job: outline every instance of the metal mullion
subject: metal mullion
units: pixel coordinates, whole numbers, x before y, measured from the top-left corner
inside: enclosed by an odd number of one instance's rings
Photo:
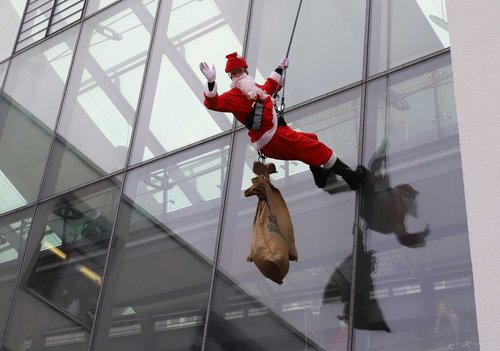
[[[51,28],[55,25],[67,19],[76,14],[77,14],[83,10],[80,9],[69,15],[55,22],[52,22],[50,26],[48,27],[49,31],[49,34],[53,34],[50,31]],[[56,13],[54,17],[58,15]]]
[[[39,26],[48,20],[49,19],[45,19],[45,20],[38,23],[21,31],[20,34],[20,36],[29,31],[34,29],[35,27]],[[32,35],[36,34],[42,31],[43,31],[43,29],[38,31],[33,34]],[[23,27],[20,29],[23,29],[25,23],[23,23]],[[31,37],[31,34],[30,36],[27,37]]]
[[[12,51],[11,56],[13,56],[17,49],[18,44],[20,35],[21,28],[22,30],[23,23],[20,23],[18,31],[16,38],[15,44]],[[26,15],[27,7],[28,9],[29,4],[27,3],[24,9],[22,17],[24,19]]]
[[[72,5],[65,8],[58,12],[57,9],[57,5],[55,8],[55,15],[59,15],[65,11],[66,11],[71,8],[81,4],[82,2],[82,0],[79,1],[79,2],[72,4]],[[81,9],[73,13],[74,15],[74,13],[82,11],[83,8]],[[71,15],[64,17],[66,18],[70,16],[72,16]],[[64,0],[66,1],[68,0]]]
[[[14,287],[14,292],[11,298],[11,303],[8,309],[6,322],[4,328],[0,337],[0,349],[5,349],[4,344],[7,338],[7,336],[13,315],[14,307],[17,300],[17,296],[19,291],[23,273],[23,269],[25,268],[26,264],[27,257],[27,253],[33,237],[32,232],[36,219],[38,203],[33,206],[32,218],[30,228],[22,254],[19,257],[20,261],[19,268],[16,279]]]
[[[358,273],[357,264],[360,252],[360,208],[362,199],[361,194],[363,191],[363,186],[356,192],[355,203],[355,210],[353,228],[352,270],[351,275],[350,298],[349,321],[348,328],[347,351],[354,351],[355,344],[354,341],[354,321],[355,317],[354,310],[356,307],[356,289]],[[371,29],[371,0],[366,0],[365,25],[363,55],[363,63],[361,89],[361,100],[358,139],[358,148],[357,163],[362,164],[364,153],[365,127],[366,113],[367,91],[367,82],[369,58],[369,44]]]
[[[0,94],[3,94],[4,88],[7,81],[7,79],[9,71],[12,61],[12,59],[10,59],[7,61],[1,62],[0,65],[5,64],[3,63],[7,62],[5,73],[5,74],[2,81],[0,83]]]
[[[55,14],[55,10],[57,6],[58,2],[58,0],[55,0],[53,5],[51,13],[49,17],[49,21],[46,29],[46,33],[45,36],[47,37],[50,33],[50,29],[52,25],[53,18]]]
[[[49,8],[43,11],[39,14],[36,15],[32,17],[27,20],[26,18],[27,16],[24,17],[23,26],[24,28],[24,26],[27,22],[31,21],[36,18],[39,17],[47,12],[49,12],[51,10],[50,6]],[[25,14],[28,15],[28,14],[29,13]]]
[[[80,45],[81,37],[83,30],[84,25],[81,23],[77,38],[75,42],[74,47],[73,56],[70,63],[65,85],[61,99],[60,105],[58,111],[57,117],[53,129],[53,135],[51,144],[48,155],[42,179],[40,186],[39,193],[37,197],[37,202],[41,202],[43,194],[43,190],[45,186],[49,172],[50,164],[54,150],[57,140],[57,132],[60,122],[62,118],[62,112],[65,101],[72,78],[75,60],[77,56]]]
[[[220,208],[216,241],[215,245],[212,272],[207,306],[205,320],[205,324],[202,339],[201,351],[207,351],[207,345],[208,333],[214,302],[216,283],[218,265],[222,247],[222,237],[225,221],[225,215],[229,194],[229,186],[231,179],[233,158],[233,154],[235,147],[237,127],[236,121],[234,118],[229,147],[227,166],[227,172],[224,185],[221,189],[221,208]],[[245,35],[243,41],[243,54],[246,54],[250,32],[252,13],[254,4],[254,0],[249,0],[248,5],[248,9],[246,22]]]
[[[98,295],[93,324],[89,340],[88,351],[92,351],[95,343],[96,331],[97,326],[99,325],[102,308],[102,304],[104,297],[108,275],[110,269],[109,264],[111,257],[111,249],[113,246],[113,242],[117,239],[116,229],[118,226],[118,222],[122,208],[121,204],[124,197],[124,191],[128,173],[127,166],[131,158],[133,142],[135,138],[139,116],[141,111],[141,102],[146,89],[146,85],[149,68],[151,53],[155,42],[156,34],[157,36],[156,29],[158,25],[160,15],[162,0],[157,0],[156,17],[155,15],[149,46],[146,55],[146,61],[142,79],[140,94],[138,98],[137,108],[135,112],[135,118],[133,124],[130,142],[124,169],[122,170],[123,176],[122,182],[118,196],[117,203],[117,208],[110,237],[105,264],[104,264],[101,288]]]
[[[64,8],[63,12],[66,9],[71,7],[75,5],[86,1],[84,0],[77,0],[74,4],[65,8]],[[72,1],[70,0],[65,0],[58,2],[56,6],[57,7],[58,7],[69,1]]]
[[[20,40],[19,40],[17,44],[21,43],[33,37],[38,34],[43,32],[46,31],[46,28],[44,28],[40,30]]]
[[[53,2],[56,0],[48,0],[48,1],[40,5],[37,5],[37,7],[31,9],[24,14],[26,15],[36,10],[37,9],[38,9],[51,2]],[[36,2],[37,1],[33,2],[28,4],[27,5],[26,9]],[[24,16],[23,17],[24,19]]]

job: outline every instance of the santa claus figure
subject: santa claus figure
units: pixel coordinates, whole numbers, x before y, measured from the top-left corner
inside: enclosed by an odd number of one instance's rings
[[[341,161],[333,151],[319,140],[316,134],[295,131],[283,123],[278,122],[278,118],[275,110],[273,97],[281,88],[281,82],[282,74],[289,64],[288,58],[283,58],[276,68],[262,85],[257,84],[247,71],[248,66],[244,57],[234,52],[226,56],[227,60],[225,71],[232,81],[230,90],[219,95],[217,90],[215,65],[210,66],[205,62],[200,63],[200,70],[207,79],[207,83],[204,94],[205,98],[204,103],[207,108],[215,111],[232,113],[234,117],[248,128],[248,134],[255,149],[262,152],[265,156],[282,160],[296,160],[301,161],[309,165],[317,186],[321,188],[325,187],[328,177],[335,173],[342,177],[353,190],[358,188],[363,178],[364,168],[360,166],[355,171]]]

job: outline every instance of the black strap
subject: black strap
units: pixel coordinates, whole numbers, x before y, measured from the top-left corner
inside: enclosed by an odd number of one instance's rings
[[[287,126],[287,124],[283,116],[279,116],[278,119],[278,126]]]
[[[258,130],[260,129],[262,124],[263,110],[263,102],[265,102],[261,99],[258,99],[258,100],[254,102],[252,110],[247,117],[244,123],[244,124],[248,129],[253,130]]]

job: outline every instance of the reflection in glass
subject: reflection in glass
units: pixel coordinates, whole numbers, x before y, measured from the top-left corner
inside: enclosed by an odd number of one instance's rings
[[[49,346],[57,346],[77,344],[72,350],[86,349],[90,329],[94,323],[96,305],[99,292],[113,224],[116,213],[120,182],[117,178],[107,180],[51,200],[38,206],[27,255],[28,260],[23,267],[22,286],[18,292],[5,346],[13,350],[24,349],[24,345],[31,342],[33,350],[43,349]]]
[[[3,333],[6,324],[10,306],[12,302],[12,298],[18,276],[22,255],[24,251],[26,242],[31,225],[33,208],[29,208],[4,217],[0,221],[0,277],[3,277],[0,281],[0,330]]]
[[[397,240],[401,245],[413,248],[419,246],[424,246],[426,237],[429,235],[430,227],[428,222],[423,229],[413,232],[408,231],[406,222],[408,215],[418,219],[418,205],[417,200],[419,192],[414,187],[409,184],[400,184],[393,186],[391,182],[390,174],[386,173],[388,165],[387,157],[388,143],[387,139],[383,139],[380,146],[368,164],[368,168],[365,171],[365,177],[363,183],[362,205],[361,206],[360,215],[365,222],[366,227],[379,233],[384,234],[394,234]]]
[[[30,0],[27,5],[17,41],[16,48],[16,52],[35,42],[44,38],[62,28],[78,20],[82,17],[82,13],[85,2],[84,0],[67,0],[63,1],[47,0],[42,1],[36,0]]]
[[[449,46],[449,38],[445,0],[428,1],[424,0],[411,0],[407,1],[391,0],[372,1],[369,67],[369,74],[372,75],[421,57]]]
[[[0,44],[0,61],[1,61],[10,56],[12,52],[16,39],[24,9],[26,5],[26,0],[2,0],[0,3]]]
[[[241,50],[244,34],[244,26],[247,15],[247,1],[239,2],[236,8],[232,0],[216,1],[194,1],[176,0],[162,3],[162,7],[149,69],[145,94],[143,99],[132,159],[133,163],[143,161],[180,147],[185,146],[231,128],[232,120],[228,115],[208,111],[203,104],[203,86],[206,80],[199,70],[199,63],[203,61],[213,62],[220,67],[224,67],[226,54],[235,50]],[[224,89],[229,87],[229,82],[221,69],[219,82]]]
[[[376,298],[370,296],[370,287],[374,284],[371,276],[377,264],[373,250],[366,250],[363,240],[363,234],[360,230],[358,233],[359,239],[358,243],[359,253],[357,257],[356,272],[357,270],[356,281],[354,317],[354,322],[353,327],[357,329],[376,330],[391,332],[385,321]],[[340,300],[343,304],[343,308],[341,313],[336,317],[341,321],[348,324],[350,320],[350,307],[352,283],[353,263],[353,255],[349,254],[334,270],[325,288],[323,296],[323,303],[328,303]]]
[[[296,245],[299,259],[290,263],[290,269],[281,286],[264,277],[253,264],[246,261],[249,252],[256,201],[255,197],[245,198],[244,192],[251,184],[253,163],[257,158],[257,154],[249,145],[246,130],[237,133],[231,175],[216,282],[213,311],[210,319],[207,349],[226,350],[241,349],[243,344],[247,350],[277,350],[332,349],[340,343],[345,350],[347,343],[347,325],[339,323],[337,316],[342,313],[343,305],[338,297],[323,304],[323,290],[335,268],[352,252],[352,230],[354,218],[354,192],[337,192],[332,195],[317,188],[307,165],[300,162],[289,162],[267,159],[276,165],[278,173],[271,176],[273,185],[279,189],[288,207],[294,227]],[[318,103],[289,113],[287,118],[293,128],[301,131],[317,133],[322,140],[339,152],[348,163],[355,163],[360,102],[360,90],[356,89]]]
[[[303,1],[289,55],[291,65],[287,71],[286,104],[290,106],[316,97],[360,80],[362,75],[363,43],[366,7],[365,0],[342,1],[317,0],[315,1]],[[251,72],[259,83],[274,69],[281,58],[286,54],[298,7],[298,1],[280,0],[271,1],[259,0],[253,4],[247,56]],[[256,62],[257,70],[253,70]]]
[[[382,334],[366,330],[354,329],[355,350],[398,350],[402,348],[419,350],[454,349],[479,350],[470,255],[456,112],[453,91],[453,79],[449,54],[370,83],[367,92],[367,107],[365,164],[370,172],[367,181],[376,180],[363,189],[360,224],[363,231],[359,238],[376,259],[369,296],[377,299],[382,313],[391,332]],[[361,308],[356,302],[353,309]],[[355,286],[362,290],[364,286]],[[365,322],[361,320],[353,324]]]
[[[86,12],[86,16],[90,16],[93,13],[113,3],[119,1],[117,0],[88,0],[88,2]]]
[[[17,56],[12,60],[0,100],[0,173],[0,191],[3,195],[0,200],[0,212],[4,212],[32,202],[37,199],[53,135],[53,131],[57,118],[78,32],[78,28],[73,28],[48,40]]]
[[[67,94],[63,107],[60,123],[57,130],[57,138],[53,155],[50,162],[48,181],[44,189],[44,194],[48,195],[95,179],[124,167],[130,141],[148,48],[154,21],[154,17],[147,8],[155,9],[158,2],[149,0],[137,1],[124,1],[92,18],[85,23],[79,43],[78,55],[75,59]]]
[[[104,351],[112,349],[129,350],[147,349],[178,350],[189,350],[200,349],[208,300],[213,258],[221,205],[221,192],[227,168],[229,138],[224,138],[162,160],[133,171],[129,174],[125,188],[125,196],[121,204],[117,233],[118,244],[112,251],[106,290],[95,349]]]

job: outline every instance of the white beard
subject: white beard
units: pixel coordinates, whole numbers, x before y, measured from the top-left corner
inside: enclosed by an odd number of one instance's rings
[[[242,74],[242,75],[236,78],[232,79],[231,87],[235,87],[239,89],[248,99],[253,100],[259,97],[263,100],[268,95],[266,92],[257,86],[254,79],[250,76],[246,74]]]

